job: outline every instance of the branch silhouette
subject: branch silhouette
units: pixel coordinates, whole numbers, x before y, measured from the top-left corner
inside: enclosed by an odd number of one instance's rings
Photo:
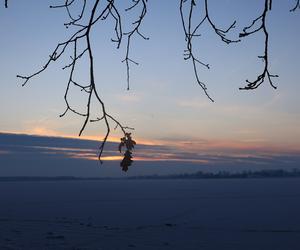
[[[133,1],[133,5],[126,9],[128,11],[138,7],[141,3],[143,6],[139,19],[133,23],[134,27],[130,32],[123,33],[122,28],[121,16],[119,11],[115,4],[115,0],[108,0],[106,5],[100,9],[100,0],[95,0],[90,13],[85,13],[89,10],[86,9],[87,0],[66,0],[64,4],[49,6],[54,9],[65,8],[67,12],[70,21],[64,24],[66,28],[72,26],[77,28],[75,32],[66,40],[57,45],[42,68],[30,75],[17,75],[17,77],[23,80],[22,86],[25,86],[31,79],[40,74],[48,68],[51,63],[60,59],[62,55],[66,53],[67,48],[71,47],[73,52],[70,63],[63,67],[63,70],[69,70],[69,76],[64,96],[66,107],[65,111],[59,117],[65,116],[69,112],[84,117],[83,124],[79,132],[80,137],[86,128],[88,122],[104,122],[106,128],[106,132],[99,149],[98,159],[102,164],[101,157],[106,143],[111,132],[111,123],[115,124],[114,130],[118,128],[124,133],[124,138],[128,138],[128,130],[133,130],[133,128],[124,125],[113,116],[106,111],[106,107],[96,87],[94,65],[93,49],[91,43],[91,31],[98,22],[106,20],[109,16],[115,20],[114,32],[116,37],[110,40],[117,44],[118,49],[124,36],[127,36],[127,45],[125,62],[127,67],[127,89],[129,89],[130,69],[129,63],[134,61],[129,58],[129,50],[131,43],[132,35],[137,34],[146,39],[140,32],[139,29],[145,16],[147,11],[146,4],[147,0],[141,0]],[[70,86],[78,87],[87,97],[86,111],[83,113],[73,108],[68,99],[69,95]],[[87,56],[89,67],[89,84],[78,83],[74,78],[74,73],[76,69],[77,63],[83,56]],[[101,105],[100,115],[95,119],[91,119],[91,102],[93,98]],[[76,17],[72,14],[71,9],[74,4],[81,2],[81,7],[80,14]],[[88,22],[85,24],[82,22],[84,14],[88,14]],[[84,44],[84,49],[78,50],[79,44]],[[132,155],[132,148],[130,151]]]
[[[295,6],[291,9],[290,8],[290,12],[294,12],[298,9],[299,11],[300,7],[300,0],[296,0],[296,2]]]
[[[240,37],[244,37],[249,36],[256,33],[260,31],[262,31],[264,35],[264,53],[262,56],[258,56],[258,58],[261,58],[264,62],[264,68],[261,74],[257,76],[257,78],[256,79],[252,81],[246,80],[247,84],[245,87],[242,87],[238,89],[245,90],[250,90],[258,88],[263,82],[267,79],[272,87],[275,89],[278,88],[272,83],[272,78],[278,77],[278,75],[271,74],[269,71],[269,50],[268,52],[269,44],[269,36],[266,25],[266,20],[268,12],[271,10],[272,4],[272,0],[265,0],[264,8],[263,12],[259,17],[255,18],[249,26],[245,27],[241,33],[239,35]],[[257,23],[261,22],[259,23],[261,23],[258,28],[254,28]]]
[[[205,15],[201,18],[197,18],[201,20],[193,26],[192,20],[195,15],[194,9],[196,6],[196,0],[180,0],[180,10],[181,20],[185,36],[186,46],[184,56],[184,60],[192,60],[193,69],[196,80],[198,84],[203,90],[206,96],[213,102],[215,102],[208,93],[206,84],[200,80],[197,64],[198,65],[202,66],[210,70],[209,64],[204,62],[196,57],[193,50],[193,39],[202,36],[197,33],[200,27],[206,22],[207,22],[216,35],[220,37],[222,41],[227,44],[240,42],[240,39],[234,40],[235,39],[230,39],[226,37],[227,33],[235,27],[236,21],[235,21],[226,29],[222,29],[218,28],[211,18],[209,14],[208,0],[204,0],[204,5]],[[187,13],[185,16],[185,10],[184,5],[187,5]]]
[[[125,59],[121,62],[125,62],[127,71],[127,90],[131,89],[130,88],[130,63],[132,63],[136,65],[138,65],[138,63],[130,58],[129,54],[130,52],[130,46],[131,40],[134,35],[138,35],[139,36],[143,39],[145,40],[149,40],[149,38],[145,36],[141,33],[139,29],[147,12],[147,0],[133,0],[133,5],[126,9],[126,11],[129,11],[139,6],[140,5],[142,5],[142,10],[140,14],[138,19],[134,22],[131,24],[135,26],[134,27],[131,31],[124,33],[127,37],[126,54]]]
[[[150,39],[141,32],[141,28],[148,10],[147,5],[148,0],[131,0],[129,7],[125,9],[125,12],[130,13],[138,12],[138,17],[131,24],[129,31],[124,32],[123,24],[124,18],[114,0],[101,1],[101,6],[99,0],[88,1],[86,0],[64,0],[63,4],[55,5],[51,5],[50,8],[55,9],[65,9],[69,20],[63,25],[67,28],[72,27],[75,31],[70,35],[68,39],[58,43],[42,67],[33,73],[28,75],[16,75],[23,81],[22,86],[27,85],[30,80],[39,75],[48,69],[49,65],[57,61],[71,49],[70,62],[61,69],[68,71],[68,78],[64,95],[64,100],[66,107],[60,117],[64,117],[69,112],[74,114],[83,118],[83,122],[79,132],[79,137],[83,134],[89,122],[104,122],[106,129],[105,135],[100,144],[98,158],[102,164],[101,158],[105,146],[113,127],[120,130],[123,134],[119,148],[120,154],[122,147],[126,148],[123,161],[120,163],[123,170],[127,171],[132,162],[132,152],[136,142],[132,139],[130,131],[134,129],[118,121],[112,114],[108,113],[105,105],[101,97],[95,78],[94,61],[94,50],[91,44],[92,31],[97,23],[103,22],[110,18],[114,21],[114,38],[111,38],[111,42],[115,43],[118,50],[125,39],[125,56],[122,61],[126,66],[126,74],[127,90],[130,90],[130,82],[131,64],[138,65],[136,61],[131,58],[131,45],[134,38],[139,37],[145,40]],[[219,27],[211,17],[211,11],[209,4],[209,0],[179,0],[179,9],[181,21],[185,39],[184,60],[191,61],[193,72],[196,82],[210,101],[215,102],[208,92],[207,84],[200,80],[200,68],[210,69],[210,65],[196,55],[194,48],[195,41],[201,37],[200,29],[206,24],[223,43],[230,44],[234,44],[257,33],[261,32],[264,37],[263,42],[264,48],[263,55],[258,56],[264,63],[262,71],[254,80],[246,80],[246,86],[238,88],[242,90],[254,90],[267,80],[274,89],[278,88],[273,84],[273,79],[279,76],[270,73],[269,64],[269,35],[266,21],[272,8],[272,0],[265,0],[263,9],[260,15],[252,20],[251,24],[243,28],[236,39],[229,38],[229,34],[236,26],[236,19],[225,29]],[[79,88],[86,97],[86,105],[85,112],[79,111],[73,107],[69,100],[70,91],[71,87]],[[88,76],[89,82],[85,83],[78,82],[75,76],[79,61],[84,57],[87,58],[89,70]],[[97,114],[91,114],[92,100],[96,101],[100,108]],[[296,0],[294,7],[290,9],[290,13],[300,9],[300,0]],[[201,1],[204,14],[196,12],[196,7]],[[74,6],[79,6],[79,11],[76,15],[72,11]],[[8,0],[4,0],[4,7],[8,9]]]

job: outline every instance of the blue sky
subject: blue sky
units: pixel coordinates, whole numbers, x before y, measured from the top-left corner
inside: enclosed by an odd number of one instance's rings
[[[147,41],[137,38],[132,41],[132,58],[139,62],[139,66],[131,66],[131,90],[126,92],[126,67],[121,62],[125,54],[124,43],[118,51],[110,41],[113,27],[109,22],[97,26],[93,35],[96,70],[97,85],[109,111],[124,123],[135,128],[134,135],[138,142],[173,146],[185,148],[187,144],[196,150],[222,152],[242,152],[245,148],[254,155],[258,150],[280,152],[300,152],[300,101],[298,94],[300,90],[298,72],[300,67],[299,54],[300,35],[298,31],[300,20],[299,11],[294,13],[289,12],[295,1],[273,1],[273,8],[268,17],[268,27],[270,35],[270,71],[280,77],[274,80],[279,89],[275,90],[266,83],[253,92],[237,90],[244,85],[245,79],[254,79],[263,67],[257,57],[263,50],[262,36],[258,34],[250,37],[238,44],[226,45],[205,25],[201,30],[202,37],[196,41],[195,46],[200,58],[212,65],[210,70],[199,68],[200,77],[207,84],[209,92],[214,99],[215,103],[209,101],[195,81],[191,64],[183,60],[183,53],[185,42],[179,14],[178,1],[167,1],[153,0],[148,2],[148,12],[141,30],[151,39]],[[8,9],[0,8],[1,32],[0,47],[1,88],[0,97],[0,114],[1,118],[0,131],[6,132],[58,136],[76,136],[83,122],[81,118],[71,115],[61,118],[57,117],[65,110],[63,96],[68,74],[60,69],[69,61],[67,56],[50,67],[47,71],[35,78],[25,87],[21,87],[21,81],[16,78],[16,74],[30,74],[39,68],[46,60],[58,41],[63,41],[70,33],[61,24],[67,20],[65,11],[47,8],[56,1],[31,1],[11,1]],[[226,27],[237,19],[236,31],[231,33],[230,37],[237,37],[239,31],[261,12],[262,1],[209,1],[213,19],[220,27]],[[102,139],[105,129],[99,124],[89,124],[85,132],[85,137]],[[80,109],[85,106],[82,98],[74,89],[72,103]],[[86,81],[86,70],[83,65],[76,74],[79,80]],[[119,138],[120,134],[116,131],[110,139]],[[122,9],[131,1],[122,1]]]

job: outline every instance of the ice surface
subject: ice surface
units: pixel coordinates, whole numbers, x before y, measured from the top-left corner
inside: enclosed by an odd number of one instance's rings
[[[298,250],[300,245],[300,178],[291,179],[251,179],[217,180],[131,180],[20,182],[0,182],[0,249],[28,249],[32,250],[43,249],[108,249],[181,249],[280,250]]]

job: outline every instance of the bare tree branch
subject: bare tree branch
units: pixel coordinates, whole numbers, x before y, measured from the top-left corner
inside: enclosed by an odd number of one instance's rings
[[[96,23],[112,18],[114,22],[114,38],[111,38],[111,42],[116,43],[116,48],[119,49],[123,40],[126,39],[125,48],[125,58],[121,61],[126,64],[127,84],[127,91],[130,87],[130,69],[131,64],[139,65],[136,61],[131,58],[131,46],[132,40],[135,36],[140,37],[145,40],[149,40],[140,30],[142,24],[147,13],[147,4],[148,0],[130,0],[131,4],[125,11],[129,12],[137,10],[139,14],[136,20],[132,23],[129,31],[123,32],[123,17],[114,0],[104,0],[102,8],[100,5],[100,0],[86,1],[88,0],[64,0],[64,4],[52,5],[49,8],[58,9],[65,9],[68,19],[64,24],[66,28],[72,27],[76,30],[67,39],[57,44],[42,67],[30,75],[16,75],[23,81],[22,86],[24,86],[33,78],[46,71],[51,64],[59,59],[71,49],[70,62],[62,68],[68,72],[68,79],[64,95],[64,99],[66,108],[60,116],[61,118],[70,112],[83,118],[83,123],[79,133],[79,137],[83,134],[89,122],[104,122],[106,129],[105,135],[99,148],[99,157],[100,163],[104,147],[111,132],[111,126],[114,125],[114,130],[119,129],[125,136],[121,138],[120,149],[125,146],[126,150],[121,166],[125,172],[132,163],[132,151],[136,143],[132,138],[128,130],[133,130],[133,128],[123,125],[113,116],[107,112],[106,107],[98,91],[99,84],[97,85],[95,80],[94,59],[93,49],[91,43],[91,34]],[[209,100],[214,101],[209,94],[205,83],[200,80],[199,67],[210,69],[209,64],[198,58],[195,54],[194,46],[195,40],[201,36],[199,31],[206,23],[214,33],[226,44],[237,43],[241,41],[240,39],[232,39],[228,38],[229,33],[235,28],[236,22],[234,20],[230,26],[225,29],[219,28],[210,16],[209,0],[202,0],[204,16],[196,12],[195,9],[200,0],[180,0],[179,10],[183,29],[185,37],[186,47],[184,51],[184,60],[191,60],[194,74],[197,83],[202,89]],[[266,24],[266,20],[272,6],[272,0],[265,0],[264,7],[262,14],[252,20],[251,24],[245,27],[239,35],[239,38],[244,38],[260,32],[264,35],[264,54],[257,57],[263,60],[264,65],[261,75],[260,73],[254,81],[246,80],[247,86],[239,88],[243,90],[250,90],[258,88],[264,81],[268,81],[275,90],[276,88],[271,79],[279,76],[269,73],[269,34]],[[86,97],[86,107],[84,112],[78,110],[72,106],[69,100],[70,90],[72,87],[79,88]],[[77,81],[74,73],[78,67],[78,63],[84,56],[88,59],[89,74],[88,75],[89,83],[81,83]],[[97,114],[91,114],[92,100],[95,100],[100,107]],[[296,0],[295,6],[289,12],[293,12],[300,9],[300,0]],[[74,6],[79,6],[79,13],[73,14]],[[8,9],[8,0],[4,0],[4,7]],[[91,9],[87,8],[91,5]]]
[[[121,62],[125,62],[127,71],[127,90],[129,90],[130,86],[130,63],[132,63],[136,65],[138,65],[138,63],[131,59],[129,55],[130,51],[130,46],[132,37],[136,34],[145,40],[149,40],[149,38],[145,36],[141,33],[139,29],[145,16],[147,12],[147,0],[133,0],[133,5],[126,9],[126,11],[134,10],[132,9],[139,7],[140,4],[142,7],[142,9],[138,19],[134,22],[131,24],[134,25],[134,26],[132,30],[128,32],[124,33],[124,35],[127,35],[127,39],[126,54],[125,59]]]
[[[106,107],[96,87],[94,65],[93,49],[91,43],[91,31],[97,22],[106,20],[110,15],[115,21],[114,29],[116,38],[111,41],[117,43],[117,48],[119,48],[123,37],[121,17],[119,12],[113,0],[107,0],[107,4],[100,10],[100,0],[95,0],[92,7],[91,11],[88,15],[89,19],[87,24],[80,23],[84,14],[86,11],[86,0],[66,0],[64,4],[60,5],[50,6],[50,8],[65,8],[71,21],[64,24],[67,28],[71,26],[77,27],[77,30],[66,40],[58,44],[51,54],[46,62],[41,69],[30,75],[17,75],[17,77],[24,80],[22,86],[25,86],[31,79],[40,74],[48,68],[51,63],[61,58],[69,47],[73,48],[73,52],[70,63],[63,67],[63,70],[69,70],[69,77],[64,96],[66,107],[65,111],[59,116],[61,117],[65,116],[69,111],[84,118],[82,126],[79,132],[80,137],[83,133],[89,121],[90,122],[96,122],[103,121],[106,127],[106,132],[99,149],[99,159],[102,164],[101,158],[106,143],[111,132],[111,123],[115,123],[115,129],[119,128],[127,139],[128,135],[127,130],[133,130],[133,128],[123,125],[113,116],[106,111]],[[78,87],[87,97],[86,111],[84,113],[80,112],[73,108],[68,99],[70,86]],[[74,73],[76,69],[77,63],[84,56],[88,56],[89,70],[89,84],[82,84],[77,82],[74,78]],[[129,48],[131,36],[136,33],[140,35],[139,28],[146,13],[146,1],[142,0],[143,6],[143,10],[139,20],[134,23],[135,26],[133,30],[126,34],[128,37],[127,41],[126,60],[132,61],[129,57]],[[101,108],[99,111],[101,118],[91,119],[91,115],[92,99],[94,99],[99,103]],[[73,17],[70,9],[73,4],[81,2],[82,3],[80,13],[77,18]],[[78,51],[78,44],[84,44],[86,47]],[[130,9],[138,5],[140,1],[138,1]]]
[[[296,2],[295,6],[291,9],[290,8],[290,12],[293,12],[297,10],[298,9],[300,9],[300,0],[296,0]]]
[[[187,60],[191,59],[196,80],[199,85],[203,90],[205,94],[212,102],[214,101],[210,96],[207,91],[207,87],[205,83],[200,80],[197,65],[200,65],[208,69],[210,68],[209,64],[205,63],[197,58],[194,53],[193,48],[193,39],[201,36],[197,33],[200,27],[207,21],[210,27],[212,28],[216,35],[220,37],[222,41],[228,44],[232,43],[236,43],[240,41],[239,39],[235,40],[230,39],[226,37],[227,33],[235,27],[236,21],[235,21],[226,29],[222,29],[218,28],[212,20],[209,14],[208,0],[204,0],[204,9],[205,15],[200,20],[194,27],[192,23],[194,14],[194,9],[196,6],[196,0],[180,0],[180,12],[182,24],[185,35],[186,45],[186,49],[184,55],[184,59]],[[189,3],[188,8],[188,15],[185,16],[184,9],[184,4]]]
[[[272,87],[275,89],[278,88],[272,83],[272,78],[277,77],[278,77],[278,75],[270,74],[269,69],[269,56],[268,52],[269,42],[269,36],[266,25],[266,18],[268,13],[271,9],[272,4],[272,0],[265,0],[264,8],[263,12],[260,16],[253,20],[251,24],[243,29],[243,32],[238,36],[243,37],[245,37],[251,35],[260,31],[262,31],[264,35],[264,55],[260,56],[257,57],[260,58],[264,61],[264,68],[261,74],[257,76],[257,78],[256,79],[252,81],[246,80],[247,84],[245,87],[238,88],[241,90],[250,90],[258,88],[263,82],[267,79]],[[257,23],[259,23],[260,21],[260,24],[258,28],[253,29]]]

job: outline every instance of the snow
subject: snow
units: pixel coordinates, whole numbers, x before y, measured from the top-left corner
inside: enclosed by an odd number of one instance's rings
[[[290,250],[299,249],[300,243],[300,178],[286,179],[276,179],[184,180],[113,180],[91,181],[64,181],[0,182],[0,249],[56,249],[98,249],[205,249],[281,250],[285,249]]]

